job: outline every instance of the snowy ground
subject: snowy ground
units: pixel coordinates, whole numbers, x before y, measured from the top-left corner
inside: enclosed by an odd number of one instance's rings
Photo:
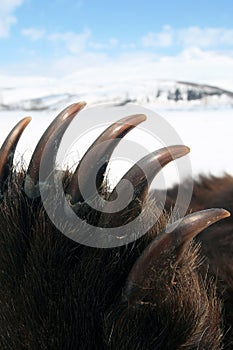
[[[155,111],[161,116],[169,122],[179,135],[185,145],[191,148],[190,158],[192,166],[192,171],[195,178],[199,173],[208,174],[221,175],[224,171],[233,174],[233,161],[232,157],[233,143],[233,109],[224,109],[216,110],[212,109],[186,110],[169,110],[164,109]],[[17,149],[18,155],[23,153],[27,162],[36,144],[43,132],[56,115],[58,111],[33,111],[27,115],[24,111],[0,111],[0,140],[3,141],[6,135],[15,124],[22,118],[29,115],[34,119],[28,126],[22,136]],[[120,163],[114,166],[112,171],[113,177],[120,176],[127,165]],[[166,187],[177,181],[170,170],[168,166],[165,172],[166,182]],[[89,143],[93,140],[88,140]]]

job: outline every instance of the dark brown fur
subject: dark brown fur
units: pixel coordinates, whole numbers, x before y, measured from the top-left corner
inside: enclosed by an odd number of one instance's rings
[[[0,312],[0,349],[7,350],[61,349],[66,350],[108,350],[201,349],[209,350],[232,349],[232,301],[233,282],[232,260],[232,220],[228,219],[214,226],[201,236],[202,246],[199,239],[186,244],[181,256],[174,246],[162,251],[160,255],[153,260],[145,273],[146,277],[144,284],[138,286],[137,300],[133,302],[125,297],[125,285],[131,269],[148,245],[158,236],[165,235],[163,231],[168,221],[168,214],[161,215],[151,230],[138,240],[125,246],[109,249],[100,249],[88,247],[72,241],[56,229],[50,220],[39,198],[33,199],[28,198],[23,189],[25,172],[12,169],[8,177],[0,206]],[[232,210],[230,190],[231,179],[227,176],[226,180],[205,180],[202,184],[196,183],[190,209],[198,210],[200,202],[205,209],[216,205]],[[152,196],[145,216],[156,215],[157,211],[155,198]],[[214,181],[224,182],[220,191],[215,191]],[[169,203],[172,205],[176,191],[175,189],[169,192]],[[69,183],[70,173],[66,172],[63,179],[65,188]],[[91,212],[89,219],[98,226],[97,216]],[[69,222],[65,222],[64,227],[69,231]],[[76,235],[82,231],[82,227],[77,227]],[[201,187],[207,194],[202,196]]]
[[[134,262],[157,232],[159,226],[164,227],[166,220],[162,217],[154,229],[138,241],[125,247],[110,249],[98,249],[82,246],[68,239],[55,228],[48,218],[40,202],[29,200],[21,190],[23,174],[15,174],[0,208],[1,260],[1,349],[152,349],[222,349],[222,340],[221,301],[216,298],[213,282],[207,280],[198,273],[200,263],[199,248],[192,244],[187,247],[180,262],[176,265],[176,253],[171,251],[161,256],[159,261],[155,261],[151,274],[149,292],[141,291],[141,301],[131,306],[121,301],[121,296],[127,276]]]
[[[207,258],[207,262],[209,266],[209,273],[217,280],[218,292],[224,302],[223,311],[225,320],[226,348],[231,350],[233,347],[233,222],[232,216],[218,223],[214,226],[206,229],[197,237],[202,243],[201,250],[203,255]],[[200,176],[194,183],[193,193],[189,209],[192,212],[209,208],[225,207],[233,216],[233,176],[226,174],[222,177],[209,176],[211,177]],[[168,190],[167,209],[169,209],[174,203],[177,193],[177,188],[176,186],[172,189]],[[184,186],[188,188],[188,180]]]

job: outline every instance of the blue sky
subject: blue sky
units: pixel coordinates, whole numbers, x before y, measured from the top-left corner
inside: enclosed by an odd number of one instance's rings
[[[180,73],[179,62],[182,61],[188,75],[192,70],[196,61],[199,72],[205,72],[210,61],[209,69],[213,72],[213,81],[221,78],[221,74],[213,71],[223,68],[223,79],[230,79],[228,70],[233,68],[233,1],[229,0],[183,1],[184,0],[158,1],[149,0],[139,1],[133,1],[61,0],[50,1],[22,0],[0,0],[0,75],[34,75],[59,77],[70,75],[72,71],[109,66],[114,70],[115,65],[137,66],[137,73],[140,65],[145,65],[149,62],[158,62],[158,71],[164,68],[164,78],[176,77],[175,72],[167,74],[166,67],[171,71],[177,66],[177,78]],[[208,76],[202,78],[209,80]],[[200,79],[198,75],[196,80]]]

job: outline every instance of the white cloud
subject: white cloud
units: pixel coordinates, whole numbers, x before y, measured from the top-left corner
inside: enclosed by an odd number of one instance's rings
[[[52,54],[50,58],[44,57],[43,53],[33,56],[33,61],[30,57],[22,64],[9,67],[4,67],[5,71],[18,73],[23,71],[27,75],[33,74],[64,79],[68,77],[72,80],[81,81],[86,84],[91,84],[93,80],[101,82],[119,82],[136,77],[137,82],[149,79],[153,80],[160,79],[189,80],[208,83],[222,81],[228,82],[228,86],[233,86],[231,74],[233,70],[233,29],[191,27],[176,29],[165,25],[161,32],[155,33],[149,33],[142,38],[141,42],[129,43],[120,42],[115,38],[110,38],[104,42],[97,42],[88,27],[79,33],[73,32],[66,32],[48,33],[43,30],[32,28],[25,28],[21,33],[33,40],[42,39],[49,42]],[[168,48],[173,46],[177,48],[173,53],[159,54],[157,50],[144,50],[149,47],[156,48],[161,47]],[[117,47],[113,54],[110,50]],[[221,45],[225,45],[222,51]]]
[[[11,26],[17,22],[16,18],[13,14],[17,7],[18,7],[25,1],[23,0],[1,0],[0,3],[0,38],[8,37],[9,35]]]
[[[212,47],[225,46],[233,46],[233,29],[217,28],[208,28],[192,27],[191,27],[177,31],[177,39],[178,43],[180,43],[185,47],[192,46],[196,46],[204,48]]]
[[[87,28],[88,29],[84,29],[84,31],[80,33],[69,32],[61,33],[54,33],[48,36],[48,39],[53,42],[56,43],[64,42],[69,52],[73,54],[77,54],[86,50],[88,42],[89,39],[91,35],[91,31]]]
[[[142,45],[145,47],[169,47],[172,45],[173,41],[173,31],[171,27],[169,26],[164,26],[162,31],[157,33],[150,32],[142,38]]]
[[[145,35],[141,40],[144,47],[152,47],[152,48],[177,46],[188,47],[198,47],[202,48],[221,47],[225,46],[226,47],[233,46],[233,29],[222,28],[216,27],[209,27],[203,28],[195,26],[184,28],[176,29],[169,26],[164,26],[161,32],[150,32]]]
[[[117,47],[118,43],[118,40],[115,38],[110,38],[106,43],[96,42],[93,41],[89,42],[88,46],[93,49],[101,50],[110,49]]]
[[[127,53],[121,53],[112,57],[99,51],[90,53],[84,52],[78,55],[65,55],[56,60],[51,61],[49,64],[38,64],[38,74],[45,75],[52,77],[62,77],[63,83],[70,81],[75,87],[75,82],[79,82],[82,86],[91,86],[94,84],[104,84],[107,89],[127,81],[132,83],[132,90],[134,85],[141,84],[143,81],[161,79],[191,81],[203,83],[212,83],[217,84],[221,82],[222,87],[227,87],[233,90],[233,85],[232,78],[230,74],[233,70],[233,56],[226,53],[222,54],[212,51],[205,51],[199,48],[188,48],[173,56],[158,56],[154,54],[134,50]],[[25,72],[28,73],[28,66],[25,66]]]
[[[55,81],[54,88],[60,87],[60,80],[62,77],[62,89],[73,92],[78,91],[81,95],[87,93],[90,100],[92,96],[90,92],[90,87],[103,85],[106,90],[115,90],[126,85],[129,87],[129,91],[133,91],[135,86],[143,86],[144,81],[149,81],[153,84],[156,79],[179,80],[218,85],[224,88],[233,90],[233,85],[231,73],[233,70],[233,53],[220,53],[213,51],[192,47],[183,50],[177,54],[172,56],[165,55],[159,56],[149,52],[134,50],[112,56],[105,54],[101,51],[89,52],[82,52],[77,55],[71,54],[65,54],[57,59],[52,58],[49,60],[36,57],[33,60],[33,66],[30,66],[28,61],[23,64],[14,65],[13,69],[7,69],[12,74],[24,74],[28,76],[32,75]],[[6,74],[6,70],[2,70],[2,74]],[[39,84],[36,81],[34,88]],[[24,80],[22,77],[22,85]]]
[[[24,28],[26,29],[22,29],[21,34],[22,32],[22,35],[29,38],[33,41],[39,40],[39,39],[43,38],[45,34],[45,30],[41,29],[33,28]]]
[[[117,47],[119,41],[115,38],[111,38],[106,42],[97,42],[91,39],[92,34],[89,28],[85,28],[81,33],[70,32],[58,33],[52,33],[46,37],[48,40],[58,45],[65,43],[68,53],[74,54],[72,55],[83,53],[89,53],[89,50],[98,50],[98,51],[111,49]]]

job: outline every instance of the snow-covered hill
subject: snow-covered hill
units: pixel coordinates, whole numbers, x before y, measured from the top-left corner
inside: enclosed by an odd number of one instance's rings
[[[180,108],[184,109],[203,108],[212,108],[216,109],[223,108],[233,108],[233,92],[214,86],[178,81],[126,81],[119,83],[110,82],[102,85],[92,84],[87,85],[79,83],[65,84],[59,86],[45,85],[30,88],[29,86],[23,88],[15,87],[0,88],[0,110],[23,110],[27,111],[32,110],[58,109],[75,101],[82,100],[86,100],[90,104],[107,102],[116,105],[123,105],[132,102],[145,105],[154,105],[158,108]]]

